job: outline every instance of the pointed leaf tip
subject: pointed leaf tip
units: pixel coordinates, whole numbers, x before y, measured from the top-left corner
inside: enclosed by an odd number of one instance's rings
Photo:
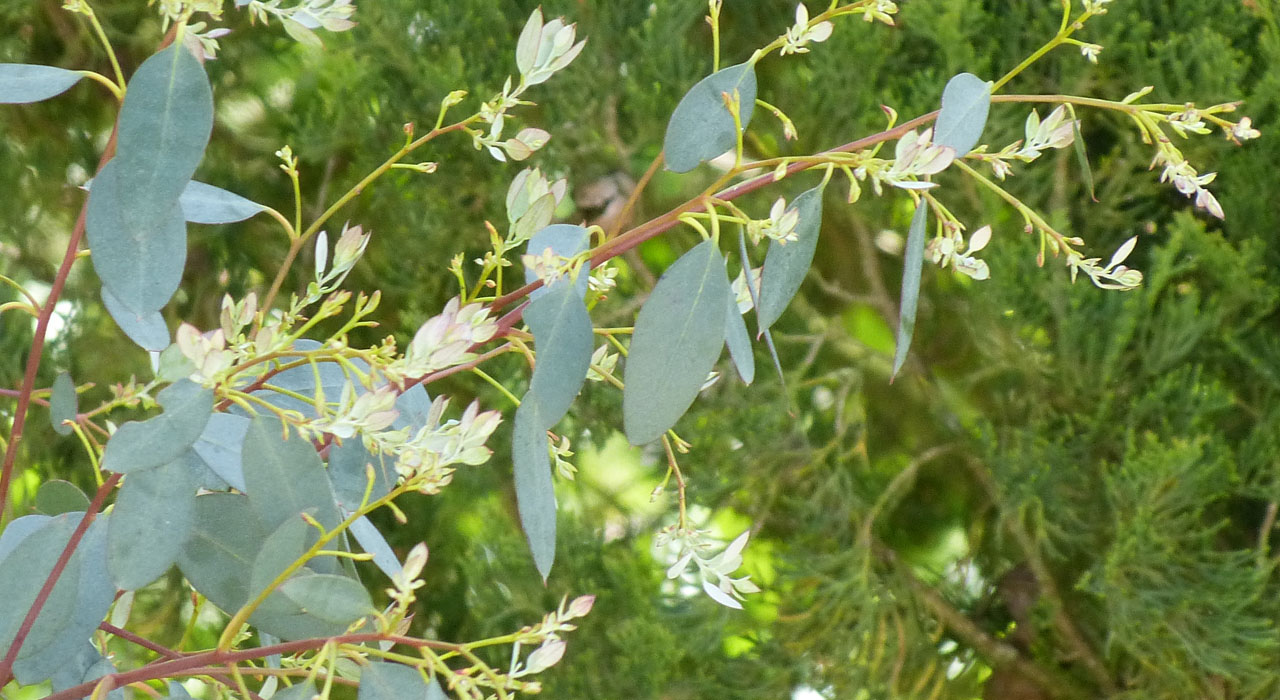
[[[918,204],[912,219],[906,244],[903,277],[900,304],[899,326],[890,383],[895,378],[904,364],[913,335],[917,311],[923,263],[923,256],[926,233],[928,203],[922,199]]]

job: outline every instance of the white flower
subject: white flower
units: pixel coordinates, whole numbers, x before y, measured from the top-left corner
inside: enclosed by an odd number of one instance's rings
[[[799,219],[799,212],[795,209],[788,209],[785,200],[780,197],[773,204],[767,219],[749,221],[747,225],[747,234],[754,244],[758,244],[764,237],[777,241],[782,245],[799,239],[796,230]]]
[[[357,431],[376,432],[389,427],[400,414],[394,407],[398,395],[394,388],[388,385],[357,395],[354,383],[348,381],[344,386],[341,400],[337,410],[314,421],[313,427],[345,440],[354,436]]]
[[[961,251],[964,241],[958,230],[951,236],[945,236],[931,240],[927,250],[933,262],[944,268],[950,265],[956,270],[976,280],[989,280],[990,274],[987,263],[974,257],[974,254],[983,249],[990,240],[991,230],[990,226],[983,226],[972,234],[966,247]]]
[[[935,174],[942,171],[952,163],[956,156],[955,148],[932,144],[932,127],[919,134],[913,130],[906,133],[895,145],[895,158],[890,168],[879,177],[894,186],[905,189],[928,189],[934,187],[936,183],[920,181],[916,178]]]
[[[1243,117],[1240,121],[1232,127],[1230,134],[1236,139],[1240,141],[1254,139],[1260,137],[1260,131],[1252,127],[1251,118],[1247,117]]]
[[[1072,283],[1076,280],[1078,272],[1083,271],[1097,287],[1104,289],[1114,289],[1124,291],[1132,290],[1141,284],[1144,275],[1138,270],[1128,268],[1121,264],[1135,248],[1137,236],[1133,236],[1122,244],[1113,255],[1106,267],[1098,266],[1099,258],[1085,259],[1073,252],[1068,255],[1067,263],[1071,271]]]
[[[517,66],[526,85],[536,85],[545,81],[572,62],[585,46],[585,40],[575,44],[576,24],[565,24],[560,17],[544,23],[541,8],[537,8],[530,16],[519,38],[516,51]]]
[[[794,25],[788,29],[784,37],[785,43],[781,50],[781,55],[806,53],[810,50],[805,45],[810,42],[821,43],[831,36],[833,29],[833,24],[829,21],[823,21],[809,27],[809,15],[804,3],[797,4]]]
[[[1081,44],[1081,54],[1092,63],[1096,64],[1099,54],[1103,48],[1101,45],[1089,43]]]
[[[599,372],[601,371],[612,374],[617,362],[619,355],[610,351],[610,345],[606,343],[595,349],[590,360],[590,367],[587,374],[587,379],[591,381],[605,381],[605,376]],[[600,371],[596,370],[596,367],[600,367]]]
[[[742,270],[732,283],[731,287],[739,313],[744,314],[753,308],[753,291],[756,298],[760,294],[762,266],[750,269],[751,288],[748,289],[746,269]]]
[[[1034,108],[1026,120],[1024,129],[1025,135],[1025,144],[1012,155],[1029,163],[1040,156],[1042,151],[1049,148],[1056,149],[1064,148],[1072,143],[1077,122],[1067,119],[1066,105],[1059,105],[1042,121]]]
[[[736,578],[729,576],[742,565],[742,552],[749,538],[749,530],[742,533],[715,557],[705,558],[701,553],[711,547],[705,531],[690,529],[681,529],[671,526],[662,530],[655,536],[654,545],[657,549],[676,548],[676,561],[667,569],[666,576],[669,580],[684,577],[691,562],[697,566],[696,578],[700,580],[703,591],[716,602],[731,608],[742,609],[741,601],[745,595],[761,590],[745,576]]]
[[[490,340],[497,331],[497,322],[488,318],[488,309],[481,304],[475,303],[462,306],[459,298],[455,297],[448,302],[441,314],[428,320],[416,333],[403,359],[393,364],[392,369],[408,377],[416,378],[431,372],[466,362],[476,356],[469,351],[472,346]]]
[[[1216,179],[1216,173],[1199,174],[1176,148],[1167,143],[1162,143],[1152,162],[1151,167],[1163,164],[1164,168],[1160,177],[1160,182],[1171,181],[1179,192],[1189,197],[1194,196],[1195,205],[1221,220],[1225,217],[1224,211],[1215,196],[1204,187]]]
[[[194,382],[207,386],[213,386],[220,375],[234,364],[236,354],[226,348],[226,340],[222,328],[209,333],[203,334],[195,327],[187,323],[181,323],[176,334],[176,341],[182,354],[195,366],[195,371],[188,377]]]
[[[382,449],[396,455],[396,470],[404,480],[420,480],[418,487],[422,493],[434,493],[449,482],[453,471],[450,467],[455,464],[478,465],[487,461],[493,452],[485,444],[502,419],[498,411],[480,411],[478,402],[472,402],[464,412],[461,418],[456,420],[442,420],[450,400],[445,397],[436,397],[427,416],[426,425],[403,442],[384,444]]]

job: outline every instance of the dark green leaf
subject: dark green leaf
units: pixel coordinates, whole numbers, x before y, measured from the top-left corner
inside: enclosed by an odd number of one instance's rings
[[[95,179],[86,214],[86,236],[92,251],[91,259],[98,276],[119,303],[143,317],[164,307],[180,283],[186,259],[186,224],[176,198],[166,199],[139,196],[139,186],[129,181],[117,157],[103,167]]]
[[[365,667],[362,672],[357,696],[357,700],[434,700],[438,698],[442,700],[446,697],[434,682],[430,683],[426,682],[419,671],[413,667],[387,662],[374,662]]]
[[[911,222],[905,249],[904,269],[900,302],[900,313],[893,367],[891,378],[895,377],[905,361],[912,338],[916,319],[923,263],[923,256],[925,243],[928,205],[923,198],[918,204]]]
[[[48,99],[64,92],[77,83],[84,76],[76,72],[51,66],[7,63],[0,63],[0,104],[16,104],[36,102]]]
[[[341,520],[328,474],[312,444],[297,434],[291,434],[285,439],[281,421],[273,415],[261,414],[251,420],[244,439],[243,447],[246,493],[263,526],[273,530],[285,521],[309,509],[315,509],[312,516],[327,529],[335,528]]]
[[[49,406],[50,410],[50,418],[53,429],[60,435],[70,435],[73,431],[72,426],[64,424],[64,420],[74,422],[78,413],[78,398],[75,385],[68,373],[62,371],[55,380],[52,389]]]
[[[515,414],[512,442],[514,481],[521,524],[529,543],[536,567],[545,583],[554,561],[556,544],[556,503],[552,479],[548,439],[544,422],[537,413],[537,402],[527,394]]]
[[[171,339],[170,332],[162,315],[157,311],[136,312],[123,303],[104,285],[101,289],[101,295],[104,306],[112,318],[127,337],[146,351],[162,351],[170,345]]]
[[[943,91],[940,113],[935,124],[933,142],[939,145],[954,147],[957,158],[964,156],[979,143],[987,120],[991,97],[991,88],[989,83],[970,73],[960,73],[949,80]]]
[[[524,312],[524,318],[534,336],[537,359],[526,400],[536,402],[538,417],[547,424],[539,426],[549,430],[563,417],[584,384],[593,349],[592,323],[584,302],[576,287],[567,280],[558,280],[546,294],[532,301]]]
[[[90,504],[90,500],[80,489],[70,482],[62,480],[50,480],[40,485],[35,498],[35,504],[37,512],[50,516],[73,512],[85,512]]]
[[[750,121],[756,97],[756,78],[752,64],[744,63],[725,68],[705,78],[693,86],[680,101],[670,119],[664,141],[664,156],[667,169],[679,173],[688,172],[702,162],[712,159],[735,147],[737,135],[733,118],[726,106],[722,94],[732,95],[737,89],[739,100],[739,113],[741,126],[744,130]]]
[[[162,414],[144,421],[124,423],[111,437],[106,447],[101,465],[104,470],[123,473],[129,473],[156,467],[174,460],[191,446],[199,438],[212,414],[214,394],[212,390],[203,388],[188,380],[182,379],[158,393],[157,400],[165,409]]]
[[[623,404],[625,434],[632,444],[640,445],[659,439],[685,413],[696,397],[719,356],[724,343],[726,309],[731,292],[726,276],[724,259],[713,241],[705,241],[686,253],[665,271],[638,315],[626,365]]]
[[[121,179],[133,197],[132,206],[140,208],[155,207],[166,211],[177,203],[201,160],[212,129],[213,113],[212,91],[202,65],[180,41],[143,61],[129,81],[125,99],[120,109],[116,159]],[[94,191],[101,187],[100,174],[94,184]]]
[[[248,601],[250,575],[254,561],[266,535],[245,495],[227,493],[214,493],[198,496],[195,500],[195,520],[187,544],[179,553],[178,564],[183,574],[194,588],[225,612],[233,613]]]
[[[192,180],[188,182],[179,199],[179,203],[187,222],[202,224],[222,224],[238,222],[247,219],[264,210],[265,207],[239,195],[211,185]]]
[[[111,583],[107,570],[106,537],[109,517],[101,514],[86,532],[73,556],[79,566],[79,578],[74,609],[69,620],[49,643],[43,646],[25,644],[12,670],[21,685],[33,685],[51,678],[66,666],[68,659],[76,655],[77,651],[87,644],[115,600],[116,587]],[[73,523],[77,524],[82,512],[73,515]]]
[[[242,453],[244,438],[249,426],[249,420],[241,416],[223,413],[213,413],[200,436],[192,446],[193,451],[216,475],[234,488],[242,492],[246,490],[244,479],[242,461]]]
[[[757,318],[761,332],[774,324],[798,291],[812,263],[818,240],[822,216],[822,187],[816,187],[798,195],[787,210],[797,210],[799,217],[796,229],[797,240],[783,244],[776,241],[770,242],[761,274],[760,304],[757,308]]]
[[[112,516],[108,535],[109,569],[116,586],[126,590],[135,590],[149,584],[165,572],[176,560],[192,530],[197,482],[185,459],[179,458],[165,465],[129,475],[120,490]]]
[[[733,363],[742,381],[747,384],[751,384],[755,375],[755,365],[750,336],[733,294],[727,296],[727,308],[725,326],[726,343]]]
[[[539,255],[549,248],[554,255],[570,258],[587,250],[589,246],[589,233],[583,226],[565,224],[553,224],[542,229],[533,235],[527,243],[526,252],[531,255]],[[578,298],[583,298],[587,292],[589,276],[585,268],[575,281]],[[544,287],[529,293],[529,300],[535,300],[547,293],[548,289]],[[525,284],[533,282],[538,278],[533,270],[525,269]]]

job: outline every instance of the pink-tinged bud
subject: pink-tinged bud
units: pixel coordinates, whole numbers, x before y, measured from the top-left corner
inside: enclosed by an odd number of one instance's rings
[[[578,618],[586,616],[591,610],[594,604],[596,596],[592,595],[583,595],[573,600],[570,604],[567,611],[569,618]]]

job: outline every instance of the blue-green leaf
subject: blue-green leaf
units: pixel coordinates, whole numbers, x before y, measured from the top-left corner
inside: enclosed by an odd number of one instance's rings
[[[628,439],[635,446],[658,440],[685,413],[696,397],[719,356],[725,340],[725,315],[731,292],[726,276],[724,259],[713,241],[705,241],[686,253],[665,271],[638,315],[625,369],[625,387],[623,397],[624,428]]]
[[[532,301],[524,312],[524,318],[534,336],[537,359],[526,400],[537,403],[537,416],[547,424],[539,426],[547,430],[555,425],[565,414],[584,384],[593,349],[592,323],[582,297],[568,280],[558,280],[547,293]]]
[[[911,222],[905,249],[904,267],[900,303],[900,315],[891,381],[904,364],[912,338],[916,319],[923,263],[923,256],[925,243],[928,205],[923,198],[918,204]]]
[[[8,649],[41,588],[44,584],[82,515],[77,513],[61,515],[41,522],[37,528],[24,536],[0,562],[0,644],[0,649]],[[79,584],[80,557],[74,555],[67,564],[36,619],[19,653],[19,658],[27,657],[54,642],[71,625]]]
[[[104,306],[109,314],[126,336],[144,350],[161,352],[170,345],[171,339],[168,327],[162,315],[157,310],[138,312],[130,308],[114,296],[105,284],[101,289],[101,295]]]
[[[49,480],[40,485],[35,498],[35,505],[37,512],[52,516],[70,512],[85,512],[90,504],[90,500],[76,485],[64,480]]]
[[[1095,193],[1094,180],[1083,138],[1080,129],[1080,120],[1076,118],[1074,108],[1068,106],[1071,112],[1070,119],[1073,130],[1073,145],[1082,176],[1090,197],[1094,202],[1098,201]]]
[[[202,224],[222,224],[238,222],[247,219],[264,210],[264,206],[241,196],[215,186],[192,180],[188,182],[179,199],[179,203],[187,222]]]
[[[179,458],[165,465],[129,475],[121,487],[111,519],[108,534],[108,565],[114,582],[120,589],[135,590],[149,584],[169,569],[186,543],[193,524],[197,482],[185,459]]]
[[[251,570],[266,534],[246,496],[232,493],[212,493],[196,497],[194,524],[186,546],[179,553],[178,564],[183,574],[195,589],[225,612],[233,613],[248,601]]]
[[[203,156],[213,125],[213,104],[211,87],[202,65],[180,41],[143,61],[129,81],[125,99],[120,109],[116,158],[122,179],[133,196],[133,206],[144,208],[154,205],[165,210],[177,203]],[[94,184],[95,192],[102,184],[100,174]]]
[[[55,380],[53,385],[49,404],[51,425],[57,434],[68,435],[73,431],[72,426],[64,424],[64,420],[74,422],[78,413],[78,399],[75,384],[68,373],[62,371]]]
[[[194,700],[192,697],[180,683],[170,680],[167,685],[168,691],[168,697],[172,700]],[[278,692],[273,698],[281,698]]]
[[[555,255],[567,258],[573,257],[587,250],[589,246],[589,233],[583,226],[564,224],[553,224],[542,229],[533,235],[527,243],[526,252],[531,255],[539,255],[549,248]],[[574,282],[580,299],[587,293],[589,275],[585,268]],[[529,294],[529,300],[535,300],[547,293],[548,289],[544,287],[535,290]],[[533,270],[525,269],[525,284],[531,283],[538,278]]]
[[[762,333],[773,364],[783,387],[785,389],[785,379],[778,354],[772,339],[771,332],[768,328],[764,328]],[[738,240],[739,252],[744,270],[750,270],[750,260],[746,246],[744,229],[740,228]],[[758,290],[749,282],[746,287],[754,307],[758,308],[760,304],[760,298]]]
[[[180,284],[187,252],[186,225],[176,196],[166,199],[150,195],[129,179],[118,156],[103,167],[94,181],[86,213],[86,236],[92,251],[91,260],[102,283],[123,306],[142,316],[163,308]]]
[[[403,568],[395,553],[382,535],[366,516],[362,516],[354,521],[348,530],[360,546],[363,551],[373,556],[372,562],[389,577],[397,576]]]
[[[545,583],[554,561],[556,544],[556,503],[552,479],[548,439],[544,422],[537,412],[537,402],[527,393],[515,415],[512,442],[514,481],[521,524],[529,543],[536,567]]]
[[[303,680],[291,686],[282,689],[278,691],[272,696],[271,700],[309,700],[316,695],[314,684],[304,679]]]
[[[51,688],[54,693],[60,692],[75,686],[97,680],[116,671],[111,661],[103,656],[94,646],[86,641],[81,647],[64,659],[64,662],[52,678]],[[106,693],[106,700],[125,700],[124,688],[117,688]]]
[[[50,66],[26,64],[0,63],[0,104],[16,104],[36,102],[51,98],[64,92],[74,85],[84,76],[77,72]]]
[[[292,577],[280,587],[279,592],[296,604],[306,615],[333,626],[340,632],[353,622],[376,611],[369,593],[359,582],[347,577],[328,574],[313,574]]]
[[[329,473],[339,505],[349,511],[355,511],[361,507],[367,483],[366,466],[373,465],[374,481],[369,500],[375,500],[384,496],[394,487],[399,477],[394,467],[394,459],[381,454],[372,454],[365,448],[361,439],[357,437],[345,440],[341,445],[331,445],[329,452]]]
[[[106,537],[109,517],[101,514],[85,533],[73,557],[78,562],[79,578],[74,608],[70,617],[51,641],[42,647],[26,642],[12,669],[19,683],[23,685],[32,685],[43,682],[61,671],[78,650],[87,644],[115,600],[116,587],[111,583],[107,570]],[[77,524],[83,512],[71,515],[73,524]]]
[[[732,293],[727,298],[727,307],[725,325],[725,333],[726,343],[733,363],[742,381],[749,385],[753,381],[755,374],[755,362],[749,332]]]
[[[104,470],[123,473],[129,473],[156,467],[174,460],[198,439],[212,415],[214,393],[184,378],[158,393],[157,400],[165,409],[163,413],[145,421],[124,423],[110,438],[105,449],[101,466]]]
[[[263,527],[273,530],[285,521],[309,509],[314,509],[313,517],[327,529],[335,528],[341,520],[329,477],[312,443],[291,431],[285,440],[282,422],[272,414],[261,414],[251,420],[243,442],[244,475],[247,495]]]
[[[941,109],[934,128],[933,142],[938,145],[949,146],[955,149],[957,159],[967,154],[979,143],[987,120],[991,97],[991,84],[970,73],[960,73],[949,80],[943,91]]]
[[[798,291],[812,263],[818,240],[822,216],[822,187],[816,187],[798,195],[787,210],[797,210],[799,217],[796,227],[797,240],[783,244],[777,241],[770,242],[761,274],[760,300],[757,309],[757,318],[761,332],[774,324]]]
[[[213,413],[203,431],[191,448],[210,470],[229,485],[242,492],[246,491],[242,462],[242,453],[244,438],[249,426],[249,419],[242,416],[224,413]]]
[[[404,665],[386,662],[373,662],[364,668],[362,672],[357,696],[357,700],[447,700],[447,697],[434,680],[427,683],[417,669]]]
[[[737,140],[737,133],[732,115],[726,107],[722,94],[726,93],[731,96],[738,90],[740,123],[743,129],[747,127],[753,113],[757,87],[754,66],[750,63],[743,63],[722,69],[705,78],[691,88],[680,101],[670,119],[664,139],[664,156],[667,169],[679,173],[688,172],[702,162],[712,159],[735,147]]]

